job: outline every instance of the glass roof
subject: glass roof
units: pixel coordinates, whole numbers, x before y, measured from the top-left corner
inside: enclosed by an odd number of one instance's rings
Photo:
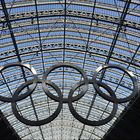
[[[84,69],[89,79],[91,79],[96,68],[104,64],[116,64],[124,67],[133,72],[139,81],[140,77],[140,9],[140,0],[1,0],[0,9],[0,67],[8,63],[19,62],[29,64],[36,69],[39,78],[41,78],[44,72],[50,67],[61,62],[65,62],[73,64]],[[12,127],[13,127],[21,139],[36,139],[59,140],[98,139],[102,139],[107,132],[111,129],[115,121],[120,117],[124,109],[128,106],[128,102],[124,103],[118,105],[118,110],[115,116],[111,121],[104,125],[92,127],[92,126],[85,125],[75,119],[70,112],[67,104],[63,104],[63,108],[57,118],[50,123],[40,126],[29,126],[22,123],[14,117],[11,107],[11,103],[5,103],[0,100],[0,108]],[[29,97],[21,101],[17,102],[17,106],[18,110],[24,117],[32,120],[36,120],[46,118],[56,110],[58,103],[46,96],[39,83],[34,93]],[[86,95],[72,104],[80,115],[90,120],[99,120],[108,116],[113,108],[112,103],[105,100],[100,96],[95,94],[95,90],[91,84],[90,84]],[[132,93],[133,87],[131,80],[127,75],[124,75],[122,71],[114,69],[109,69],[104,75],[102,81],[108,84],[115,92],[118,98],[125,97]],[[0,76],[0,94],[10,98],[18,86],[24,83],[23,71],[17,66],[5,70]],[[66,97],[68,96],[69,91],[73,85],[77,83],[81,77],[73,68],[59,68],[50,73],[47,79],[52,81],[60,87]],[[30,80],[33,76],[29,70],[25,70],[25,77]],[[96,99],[92,102],[93,96]]]

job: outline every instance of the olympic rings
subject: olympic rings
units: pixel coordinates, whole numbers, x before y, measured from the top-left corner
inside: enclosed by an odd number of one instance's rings
[[[13,64],[9,64],[2,66],[4,67],[0,67],[0,71],[2,74],[2,71],[10,67],[19,66],[24,74],[24,68],[28,69],[33,75],[33,79],[29,80],[25,79],[25,83],[21,84],[15,91],[12,97],[6,97],[0,96],[0,101],[7,102],[11,102],[12,110],[16,118],[23,123],[29,125],[34,126],[38,126],[49,123],[50,122],[54,120],[59,114],[62,108],[63,104],[64,103],[68,103],[69,109],[73,116],[78,120],[83,123],[87,125],[94,126],[102,125],[110,121],[115,115],[117,111],[118,105],[120,103],[126,102],[131,100],[133,98],[138,94],[138,82],[136,78],[132,72],[120,66],[114,65],[106,65],[98,67],[93,75],[92,79],[88,80],[86,73],[80,68],[72,64],[68,63],[61,63],[54,65],[48,69],[47,70],[43,75],[42,79],[38,79],[37,74],[37,73],[34,68],[26,64],[18,63],[11,63]],[[58,105],[55,111],[48,117],[42,120],[30,120],[25,118],[21,115],[18,113],[16,102],[20,101],[26,98],[32,94],[35,90],[37,86],[37,84],[42,84],[42,88],[46,95],[56,102],[58,102]],[[92,84],[95,90],[96,94],[98,94],[104,99],[110,102],[112,102],[113,106],[112,110],[107,118],[98,121],[94,120],[94,121],[83,118],[75,109],[73,105],[73,102],[77,101],[81,98],[86,94],[87,94],[88,88],[88,84]],[[108,69],[109,68],[113,68],[118,69],[122,71],[128,75],[132,81],[133,85],[133,89],[132,94],[126,97],[127,98],[122,98],[118,99],[116,96],[115,92],[113,91],[111,87],[101,81],[97,81],[97,75],[100,71]],[[61,67],[63,68],[66,67],[74,69],[79,72],[80,76],[81,74],[82,81],[77,82],[70,90],[67,98],[64,98],[62,93],[60,89],[56,84],[52,82],[47,80],[49,74],[54,70]],[[82,85],[82,88],[78,95],[74,96],[74,92],[79,88],[81,87]],[[54,95],[52,91],[51,92],[47,86],[48,84],[57,94],[58,95]],[[100,88],[100,87],[104,88],[109,94],[109,95],[105,94]],[[27,91],[23,94],[19,94],[26,88],[27,88]]]
[[[73,100],[74,101],[82,97],[82,95],[83,97],[88,88],[88,79],[84,71],[80,68],[76,66],[69,63],[60,63],[58,64],[57,64],[49,68],[44,74],[42,79],[44,80],[43,84],[43,88],[46,94],[52,99],[56,101],[59,101],[56,95],[55,97],[54,95],[49,93],[48,89],[46,88],[45,81],[47,78],[47,77],[49,74],[50,73],[54,70],[61,67],[67,67],[75,69],[81,74],[84,79],[84,84],[85,82],[83,89],[80,93],[81,94],[76,95],[78,96],[73,97],[72,101]],[[63,98],[63,103],[68,103],[68,98]]]
[[[62,108],[62,96],[61,92],[57,86],[53,83],[49,81],[46,81],[45,83],[52,87],[54,88],[52,89],[55,89],[58,95],[59,100],[59,104],[57,108],[53,114],[47,118],[42,120],[32,121],[27,119],[20,115],[18,111],[16,106],[16,102],[11,102],[12,109],[14,114],[18,120],[25,124],[32,126],[38,126],[49,123],[50,122],[56,118],[59,114]],[[31,81],[25,84],[23,84],[21,90],[25,88],[26,86],[31,84],[32,82],[33,84],[33,80],[31,80]],[[15,92],[14,96],[12,97],[17,98],[20,92]],[[39,79],[35,82],[39,83],[42,83],[42,80]]]
[[[76,89],[76,88],[71,92],[70,93],[68,99],[69,97],[69,104],[68,102],[69,108],[73,116],[78,120],[83,123],[87,125],[93,126],[97,126],[105,124],[109,122],[115,115],[117,111],[118,105],[117,103],[113,103],[113,107],[112,111],[108,117],[102,120],[94,121],[89,120],[84,118],[78,114],[72,104],[72,96],[74,92]],[[110,87],[109,87],[105,84],[99,81],[98,80],[97,84],[99,87],[103,87],[104,88],[108,91],[111,96],[112,97],[116,97],[115,94]],[[91,80],[89,80],[89,84],[93,84],[93,81]],[[84,84],[83,80],[78,86],[80,86]]]
[[[36,85],[37,75],[37,73],[35,69],[28,64],[24,64],[20,63],[16,62],[18,63],[13,63],[7,64],[1,67],[0,68],[0,73],[2,73],[2,71],[10,67],[19,66],[20,66],[23,71],[23,68],[25,68],[32,72],[32,73],[34,77],[32,86],[31,86],[27,92],[22,95],[18,96],[18,98],[8,97],[6,97],[0,96],[0,100],[6,102],[10,102],[17,101],[21,100],[26,97],[33,92],[36,87],[37,83]],[[16,92],[20,91],[19,90],[19,88],[18,88]]]
[[[93,75],[93,79],[92,77],[93,83],[93,85],[97,93],[103,98],[109,101],[114,103],[115,102],[119,103],[123,103],[128,101],[132,99],[134,97],[135,97],[138,92],[138,85],[137,80],[133,73],[132,72],[127,70],[126,68],[116,65],[113,65],[109,64],[107,65],[101,66],[96,69],[94,74]],[[119,98],[121,99],[115,98],[113,98],[109,96],[108,95],[103,93],[99,87],[97,83],[98,83],[97,79],[96,81],[97,75],[101,70],[109,69],[107,68],[115,68],[120,70],[126,73],[131,79],[133,83],[133,88],[134,86],[132,94],[125,98]]]

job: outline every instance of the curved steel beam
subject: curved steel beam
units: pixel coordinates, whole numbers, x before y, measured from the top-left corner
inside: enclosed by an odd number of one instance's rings
[[[71,10],[67,10],[66,12],[66,16],[69,17],[76,17],[88,19],[92,20],[91,19],[93,18],[98,21],[100,21],[116,24],[118,25],[120,20],[120,18],[117,18],[113,16],[100,14],[95,14],[92,18],[92,13],[90,12],[85,11]],[[25,13],[20,13],[14,14],[9,16],[9,20],[10,22],[15,21],[31,19],[36,18],[36,13],[34,12],[27,12]],[[44,11],[40,11],[38,12],[39,18],[51,17],[64,16],[65,16],[64,14],[64,10],[60,9],[55,9],[57,10]],[[133,21],[130,21],[124,20],[123,26],[127,26],[127,27],[136,29],[140,29],[140,24]],[[5,17],[0,17],[0,23],[5,23],[6,21],[5,22]]]

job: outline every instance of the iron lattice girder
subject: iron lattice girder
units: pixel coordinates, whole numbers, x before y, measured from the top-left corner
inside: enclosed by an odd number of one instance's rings
[[[66,16],[71,17],[83,18],[91,20],[93,18],[96,20],[106,22],[115,24],[119,25],[120,20],[121,19],[113,16],[111,16],[100,14],[94,14],[94,15],[92,18],[92,12],[81,11],[75,10],[67,10],[66,12]],[[21,13],[13,14],[9,15],[9,21],[11,22],[15,21],[31,19],[36,18],[36,13],[34,12],[24,12],[26,13]],[[50,17],[65,16],[65,14],[63,13],[65,13],[63,9],[56,9],[56,10],[40,11],[38,12],[39,18]],[[140,29],[140,24],[133,21],[130,21],[124,20],[123,26],[126,26],[130,28],[136,29]],[[5,23],[6,23],[5,17],[0,17],[0,23],[4,24]]]
[[[29,20],[28,20],[23,23],[22,22],[18,23],[12,23],[12,27],[15,33],[19,35],[22,34],[20,35],[24,34],[26,32],[27,35],[27,31],[30,33],[33,30],[36,30],[38,29],[36,27],[32,28],[31,29],[33,29],[31,30],[30,29],[29,27],[28,30],[22,28],[27,27],[33,26],[32,25],[36,26],[37,25],[35,21],[35,23],[33,23]],[[54,24],[53,25],[50,31],[48,32],[50,32],[58,28],[62,28],[63,25],[62,19],[63,19],[62,17],[61,19],[57,19],[57,23],[56,25],[56,20],[48,20],[46,21],[40,20],[40,25],[42,25],[46,24],[47,26],[48,27],[39,28],[43,31],[44,30],[50,29],[50,24]],[[87,21],[79,20],[75,20],[73,23],[71,20],[67,19],[67,23],[66,28],[72,28],[74,24],[79,25],[79,26],[84,24],[85,28],[84,27],[77,30],[81,30],[81,31],[83,30],[81,29],[86,30],[86,26],[90,25],[89,24]],[[98,23],[98,27],[102,29],[108,30],[110,31],[106,31],[106,33],[110,32],[110,34],[112,34],[111,31],[115,31],[116,27],[115,25],[110,25],[103,23],[105,24],[101,23]],[[2,39],[6,38],[6,36],[7,38],[10,32],[7,31],[7,26],[2,26],[1,25],[0,30],[3,31],[1,38]],[[132,31],[129,31],[128,28],[125,32],[126,34],[138,37],[140,37],[139,33],[135,31],[136,32]],[[92,31],[96,32],[100,31],[100,29],[92,29]],[[93,27],[97,27],[97,23],[93,23],[92,26]],[[62,25],[58,25],[58,24],[62,24]],[[123,33],[124,35],[124,32],[120,32]],[[20,34],[18,34],[19,32]]]
[[[63,43],[61,42],[59,42],[57,43],[43,44],[42,47],[42,51],[60,51],[58,50],[63,49]],[[21,48],[19,50],[20,55],[30,54],[34,54],[40,51],[40,46],[38,45],[34,45],[36,46],[29,46]],[[72,51],[85,52],[86,50],[86,46],[84,45],[73,43],[66,43],[66,48],[64,48],[68,51]],[[109,51],[107,49],[97,48],[93,46],[89,46],[90,54],[96,55],[100,56],[99,55],[103,57],[106,57]],[[131,61],[132,57],[128,56],[127,55],[116,52],[113,52],[112,59],[116,59],[116,61],[122,61],[126,63],[127,63]],[[0,57],[1,57],[0,59],[1,61],[6,59],[15,58],[16,54],[16,51],[11,49],[12,50],[8,50],[0,53]],[[136,63],[140,63],[140,61],[139,60],[135,58],[133,61],[135,62],[130,64],[135,66],[138,67],[140,66]],[[122,46],[120,46],[116,45],[117,48],[122,50],[129,51],[126,49]],[[104,44],[104,42],[99,41],[95,43],[99,43],[99,42]],[[139,54],[139,52],[136,53]],[[135,53],[134,51],[133,53]]]
[[[110,4],[104,3],[103,3],[96,1],[97,5],[96,3],[96,8],[103,9],[103,10],[107,10],[116,12],[120,12],[121,14],[122,10],[122,7],[118,5],[116,6],[118,7],[113,7],[115,6]],[[25,4],[21,3],[17,4],[18,1],[15,1],[14,4],[14,6],[12,2],[11,4],[9,4],[7,2],[7,9],[11,9],[11,5],[12,4],[12,8],[14,9],[15,8],[19,8],[24,7],[22,8],[30,6],[34,6],[34,2],[26,4],[28,3],[26,2]],[[77,6],[81,5],[80,6],[92,8],[94,4],[92,3],[87,3],[89,4],[85,3],[78,3],[74,1],[72,3],[68,1],[67,0],[67,5],[72,5]],[[46,5],[50,5],[54,4],[58,5],[62,5],[62,8],[65,3],[62,1],[61,3],[56,1],[57,2],[50,2],[46,1],[48,2],[42,1],[44,2],[38,2],[38,6]],[[128,9],[130,10],[129,13],[131,15],[136,16],[140,16],[137,12],[138,12],[138,11],[134,9]],[[136,3],[135,3],[136,6],[140,5]],[[0,7],[0,11],[2,9],[1,5]],[[131,3],[133,3],[132,0]]]

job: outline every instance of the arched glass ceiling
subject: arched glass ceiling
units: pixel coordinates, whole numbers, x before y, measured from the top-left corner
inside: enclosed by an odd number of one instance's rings
[[[138,79],[140,79],[140,54],[139,50],[140,44],[140,0],[56,0],[1,0],[0,11],[0,67],[8,63],[17,62],[21,62],[29,64],[37,70],[39,77],[41,77],[44,71],[51,66],[60,62],[69,62],[78,66],[84,69],[88,76],[88,78],[91,78],[96,68],[103,64],[118,64],[134,72]],[[104,136],[127,105],[129,103],[120,104],[114,119],[105,125],[96,127],[87,126],[74,119],[69,110],[67,104],[63,104],[63,109],[57,118],[49,124],[37,127],[28,126],[18,121],[13,114],[11,108],[11,104],[0,102],[0,108],[11,125],[22,139],[45,139],[49,140],[53,139],[57,140],[64,139],[62,140],[85,139],[100,139]],[[37,89],[33,95],[17,103],[19,112],[24,116],[33,120],[38,118],[42,119],[55,111],[58,104],[49,98],[44,94],[40,85],[38,85]],[[112,108],[112,104],[104,100],[99,96],[97,95],[91,110],[92,100],[93,96],[95,96],[95,92],[92,86],[89,86],[88,94],[74,104],[77,111],[87,118],[92,120],[104,118],[109,115],[110,111]],[[132,92],[132,84],[126,75],[120,80],[124,74],[120,71],[112,70],[107,72],[104,76],[103,81],[109,84],[117,94],[118,97],[124,97],[128,95]],[[0,91],[3,96],[10,96],[20,84],[24,82],[22,70],[16,67],[15,68],[9,69],[0,77]],[[56,83],[64,92],[66,97],[72,85],[79,81],[80,77],[73,69],[65,69],[65,73],[61,68],[55,70],[49,77],[49,79]],[[28,80],[32,77],[31,73],[27,72],[25,75]],[[65,76],[65,81],[63,80]]]

